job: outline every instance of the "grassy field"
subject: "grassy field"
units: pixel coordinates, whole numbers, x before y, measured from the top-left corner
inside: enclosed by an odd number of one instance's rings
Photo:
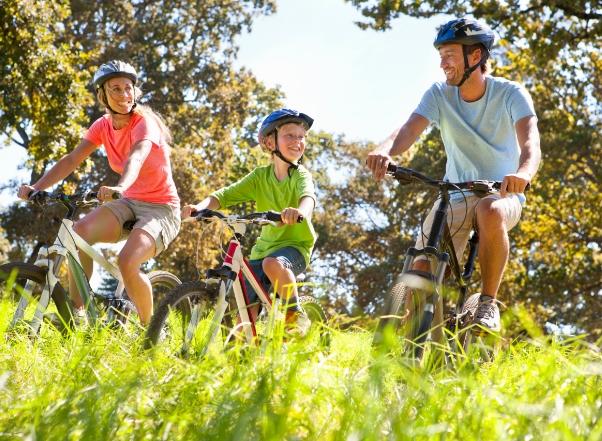
[[[329,349],[321,346],[315,335],[305,340],[284,341],[277,336],[255,347],[235,347],[227,352],[213,350],[205,358],[184,360],[165,351],[143,352],[137,334],[94,329],[79,332],[67,339],[48,327],[36,343],[22,337],[0,342],[0,439],[60,440],[183,439],[222,440],[391,440],[602,440],[602,356],[598,348],[577,340],[560,342],[540,337],[504,345],[492,362],[482,362],[476,353],[463,359],[454,367],[415,366],[394,350],[393,355],[375,354],[370,350],[371,332],[360,329],[333,332]],[[0,302],[0,332],[6,328],[10,304]]]

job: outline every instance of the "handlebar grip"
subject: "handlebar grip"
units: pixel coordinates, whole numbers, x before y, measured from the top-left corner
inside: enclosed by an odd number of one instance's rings
[[[269,211],[267,212],[266,213],[266,218],[271,221],[276,222],[282,222],[281,213],[280,213],[273,211]],[[304,216],[300,214],[297,220],[297,224],[303,222],[304,218]]]

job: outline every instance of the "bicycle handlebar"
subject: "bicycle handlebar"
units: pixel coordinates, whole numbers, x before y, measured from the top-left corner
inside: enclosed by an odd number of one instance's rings
[[[199,221],[210,221],[213,217],[222,220],[227,220],[232,223],[240,222],[241,223],[251,223],[261,225],[268,223],[282,222],[281,213],[274,211],[255,212],[244,215],[232,216],[227,216],[218,211],[207,209],[205,209],[198,212],[193,212],[192,217]],[[305,219],[301,214],[296,223],[300,223]]]
[[[479,180],[455,183],[441,180],[436,180],[414,170],[389,163],[387,169],[387,173],[403,184],[407,184],[418,181],[430,186],[448,190],[467,190],[479,194],[487,194],[497,192],[501,189],[502,181]],[[527,184],[525,191],[529,190],[530,184]]]
[[[83,205],[91,203],[98,203],[98,193],[93,191],[87,191],[83,193],[78,193],[70,195],[61,192],[51,193],[44,191],[33,191],[29,194],[28,201],[30,201],[41,205],[50,202],[60,202],[69,205]],[[117,193],[113,193],[113,199],[121,199],[121,194]]]

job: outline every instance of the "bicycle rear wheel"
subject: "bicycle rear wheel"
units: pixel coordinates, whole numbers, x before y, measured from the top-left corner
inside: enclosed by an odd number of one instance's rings
[[[106,321],[107,325],[112,325],[117,321],[121,325],[125,325],[131,313],[138,314],[134,304],[130,299],[126,292],[124,292],[124,297],[119,299],[115,298],[95,297],[97,301],[97,306],[101,305],[108,310]],[[160,304],[167,294],[181,284],[181,280],[170,272],[157,270],[159,271],[153,271],[147,274],[152,287],[153,303],[156,305]]]
[[[52,301],[56,307],[57,319],[53,321],[57,328],[61,328],[71,325],[72,319],[69,299],[64,289],[57,280],[50,298],[44,299],[43,293],[48,281],[47,269],[23,262],[11,262],[0,266],[0,293],[17,303],[12,319],[7,328],[8,332],[27,332],[33,337],[38,335],[44,314]]]
[[[158,270],[148,273],[147,275],[151,283],[153,295],[153,301],[155,305],[160,305],[169,292],[170,292],[182,283],[178,277],[167,271]]]
[[[321,342],[324,346],[328,346],[330,343],[330,332],[326,326],[328,319],[328,317],[321,305],[316,299],[310,296],[299,296],[299,302],[311,322],[309,333],[313,332],[313,328],[319,333]]]
[[[183,283],[167,294],[156,310],[151,319],[146,335],[144,345],[146,349],[160,345],[175,353],[185,356],[191,353],[197,353],[204,354],[215,330],[209,328],[213,325],[218,292],[218,286],[209,286],[202,281]]]

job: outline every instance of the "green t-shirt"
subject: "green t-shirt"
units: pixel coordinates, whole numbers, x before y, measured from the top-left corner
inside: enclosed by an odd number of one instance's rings
[[[227,207],[249,201],[256,201],[256,211],[264,211],[273,210],[279,212],[288,207],[298,208],[301,197],[308,196],[316,200],[312,178],[310,173],[305,167],[301,166],[288,177],[281,181],[277,181],[272,164],[257,168],[240,180],[211,194],[219,201],[221,207]],[[299,250],[308,264],[317,236],[309,219],[304,219],[301,223],[276,227],[268,225],[262,227],[261,235],[252,249],[250,259],[261,259],[284,247],[291,246]]]

